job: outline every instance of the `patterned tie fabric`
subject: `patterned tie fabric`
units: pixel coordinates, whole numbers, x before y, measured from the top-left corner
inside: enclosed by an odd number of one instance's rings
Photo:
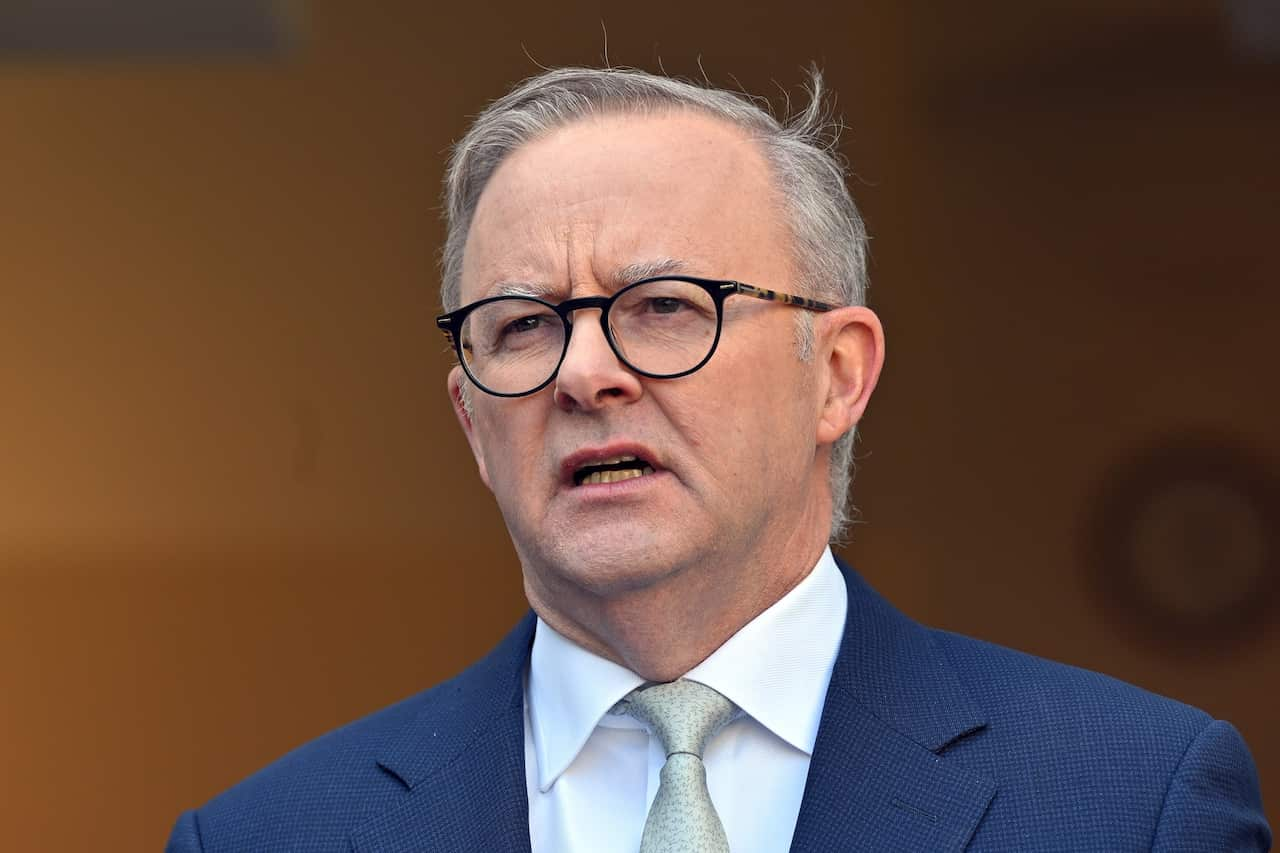
[[[644,826],[640,853],[729,853],[727,836],[709,796],[702,754],[711,737],[736,716],[738,709],[731,701],[713,689],[697,682],[682,680],[635,689],[615,709],[648,724],[663,746],[667,759],[660,773],[660,785]]]

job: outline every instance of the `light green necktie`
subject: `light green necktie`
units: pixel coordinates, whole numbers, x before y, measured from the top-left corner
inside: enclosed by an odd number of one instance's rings
[[[659,788],[646,820],[639,853],[729,853],[729,846],[723,825],[710,799],[702,756],[708,740],[737,715],[737,707],[717,691],[700,683],[683,679],[673,682],[656,684],[635,690],[622,700],[615,709],[648,724],[663,746],[667,759],[661,770]]]

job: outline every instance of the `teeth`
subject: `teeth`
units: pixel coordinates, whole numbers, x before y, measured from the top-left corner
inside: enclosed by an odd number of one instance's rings
[[[650,466],[646,465],[641,469],[630,469],[611,471],[597,471],[590,474],[582,481],[582,485],[608,484],[638,477],[655,472]],[[627,457],[616,461],[631,461],[636,457]]]
[[[628,461],[636,461],[637,457],[630,455],[622,455],[600,460],[597,464],[607,465],[610,464],[615,464]]]

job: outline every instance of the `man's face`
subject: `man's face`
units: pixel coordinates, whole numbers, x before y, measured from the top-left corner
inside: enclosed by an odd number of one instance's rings
[[[618,362],[603,336],[595,308],[577,313],[565,359],[553,384],[526,398],[497,398],[473,388],[471,415],[459,412],[484,479],[496,497],[526,572],[526,587],[542,599],[568,587],[605,599],[659,583],[675,575],[742,558],[762,548],[762,538],[789,537],[797,524],[827,524],[821,488],[826,459],[814,444],[820,405],[810,366],[797,360],[793,308],[740,296],[727,300],[721,341],[709,364],[687,377],[664,380],[642,378]],[[651,117],[613,116],[577,122],[519,149],[500,166],[481,196],[464,253],[461,300],[464,305],[508,288],[540,293],[549,301],[612,293],[641,276],[671,272],[795,292],[790,236],[764,159],[754,144],[729,125],[691,112]],[[576,485],[574,468],[620,456],[638,456],[655,472],[616,483]],[[459,370],[450,377],[456,403]]]

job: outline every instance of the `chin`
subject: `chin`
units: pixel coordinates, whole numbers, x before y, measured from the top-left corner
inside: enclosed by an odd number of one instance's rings
[[[598,530],[578,530],[545,545],[538,550],[547,575],[577,587],[595,596],[610,598],[641,590],[659,583],[682,570],[693,562],[687,544],[672,541],[671,536],[622,524],[617,524]]]

